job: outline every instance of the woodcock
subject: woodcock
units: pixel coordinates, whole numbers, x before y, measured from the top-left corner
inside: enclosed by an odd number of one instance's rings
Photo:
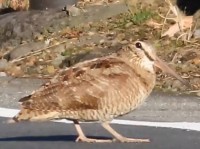
[[[156,56],[154,49],[150,44],[141,41],[137,41],[134,43],[122,48],[117,54],[110,55],[106,57],[99,58],[79,63],[58,73],[54,78],[30,95],[19,100],[22,106],[20,111],[12,120],[13,122],[28,121],[39,121],[57,119],[65,119],[72,120],[78,133],[78,137],[76,141],[91,142],[110,142],[114,141],[125,142],[148,142],[148,139],[142,139],[128,138],[123,136],[114,130],[109,124],[110,121],[119,116],[125,115],[137,108],[140,104],[144,102],[154,87],[156,79],[155,66],[159,67],[166,72],[170,73],[183,83],[187,85],[187,82],[179,76],[162,61]],[[78,122],[84,122],[99,121],[103,127],[114,136],[114,139],[99,139],[87,138],[84,134]]]

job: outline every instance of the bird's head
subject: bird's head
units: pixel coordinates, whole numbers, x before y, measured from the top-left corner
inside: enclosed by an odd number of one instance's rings
[[[155,73],[155,67],[157,67],[166,73],[170,74],[176,78],[184,84],[188,86],[189,86],[189,83],[178,75],[173,69],[172,69],[163,61],[157,56],[155,50],[153,46],[147,42],[139,41],[135,41],[133,45],[132,46],[134,47],[130,47],[131,50],[129,54],[129,58],[133,57],[132,58],[131,60],[133,63],[137,63],[142,68],[153,73]]]

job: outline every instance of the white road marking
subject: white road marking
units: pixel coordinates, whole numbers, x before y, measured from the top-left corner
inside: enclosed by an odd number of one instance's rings
[[[110,123],[115,124],[128,125],[143,126],[156,127],[171,128],[182,129],[189,130],[200,131],[200,123],[198,122],[156,122],[140,121],[124,120],[115,119]],[[16,114],[20,111],[16,109],[0,108],[0,117],[3,117],[10,118],[16,115]],[[71,121],[65,120],[57,120],[53,122],[69,123],[73,123]]]

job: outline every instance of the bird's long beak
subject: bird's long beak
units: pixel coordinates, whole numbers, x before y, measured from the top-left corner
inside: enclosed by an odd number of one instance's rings
[[[189,87],[190,87],[190,86],[189,82],[180,77],[177,73],[173,70],[164,62],[156,56],[154,63],[154,65],[162,70],[166,73],[170,74],[176,78],[185,85]]]

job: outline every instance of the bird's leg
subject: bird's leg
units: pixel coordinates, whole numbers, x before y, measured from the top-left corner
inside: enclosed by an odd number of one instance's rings
[[[74,121],[74,124],[79,136],[78,137],[76,140],[76,142],[80,142],[78,141],[82,142],[95,143],[100,143],[113,142],[113,140],[109,139],[99,139],[87,138],[83,132],[78,121]]]
[[[148,139],[142,139],[128,138],[123,136],[117,132],[107,123],[102,123],[102,126],[115,137],[118,141],[123,142],[133,142],[137,143],[146,142],[150,142],[150,140]]]

